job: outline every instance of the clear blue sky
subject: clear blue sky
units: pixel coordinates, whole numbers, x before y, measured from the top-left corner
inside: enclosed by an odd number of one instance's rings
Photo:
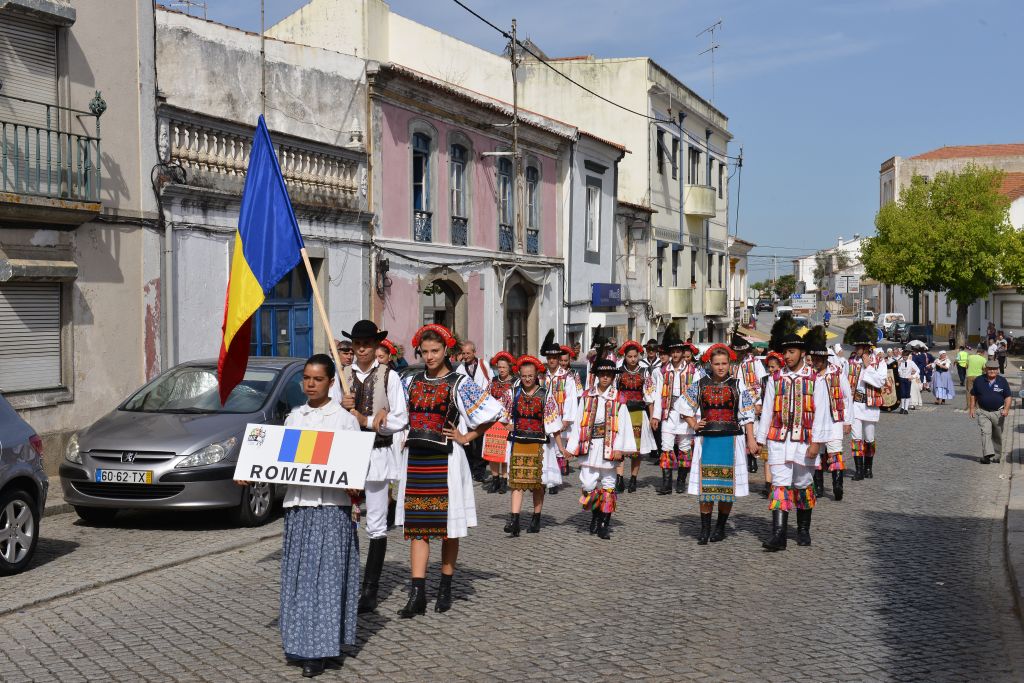
[[[834,244],[836,237],[871,233],[878,204],[878,165],[893,155],[908,156],[944,145],[1024,142],[1024,59],[1020,47],[1024,25],[1024,0],[557,0],[463,0],[499,26],[509,26],[514,11],[522,35],[530,37],[550,55],[651,56],[703,96],[711,98],[710,59],[697,54],[708,47],[708,36],[695,37],[703,28],[722,18],[716,57],[716,105],[729,117],[734,139],[730,153],[745,149],[738,234],[759,244],[786,247],[776,252],[789,256]],[[449,0],[391,0],[391,10],[486,49],[500,52],[505,40]],[[209,18],[259,31],[258,0],[209,0]],[[266,0],[268,26],[303,4],[302,0]],[[770,266],[758,258],[752,274],[757,280]],[[788,259],[780,263],[780,272],[790,271]]]

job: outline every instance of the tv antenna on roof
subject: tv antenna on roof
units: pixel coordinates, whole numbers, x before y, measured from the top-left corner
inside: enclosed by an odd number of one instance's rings
[[[710,39],[710,43],[708,48],[698,54],[701,55],[711,53],[711,68],[712,94],[711,101],[713,104],[715,97],[715,62],[714,58],[715,52],[721,46],[715,40],[715,32],[721,29],[723,20],[719,19],[718,21],[706,28],[696,35],[698,38],[708,32]]]
[[[207,19],[207,2],[204,0],[177,0],[168,4],[169,8],[185,12],[187,16],[192,16],[193,7],[197,12],[201,10],[202,14],[202,18]]]

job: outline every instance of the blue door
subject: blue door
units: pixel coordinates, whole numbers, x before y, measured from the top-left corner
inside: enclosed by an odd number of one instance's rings
[[[250,354],[254,356],[289,356],[306,358],[312,355],[312,321],[311,290],[304,268],[298,267],[278,283],[253,317]]]

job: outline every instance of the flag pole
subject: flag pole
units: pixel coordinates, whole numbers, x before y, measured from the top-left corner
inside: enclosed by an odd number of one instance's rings
[[[336,375],[340,381],[344,394],[350,394],[351,390],[342,372],[342,366],[335,342],[335,338],[327,315],[321,295],[316,283],[315,275],[310,262],[306,248],[302,246],[300,253],[309,279],[317,310],[325,331],[327,335],[332,357],[337,369]]]

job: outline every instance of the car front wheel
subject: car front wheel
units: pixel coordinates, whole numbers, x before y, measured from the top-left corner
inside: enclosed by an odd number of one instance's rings
[[[240,525],[250,527],[262,526],[270,519],[273,501],[273,485],[263,482],[251,482],[244,488],[240,504],[235,511],[235,520]]]
[[[34,499],[23,490],[16,489],[0,494],[0,574],[6,575],[22,572],[32,559],[38,542],[39,516]]]

